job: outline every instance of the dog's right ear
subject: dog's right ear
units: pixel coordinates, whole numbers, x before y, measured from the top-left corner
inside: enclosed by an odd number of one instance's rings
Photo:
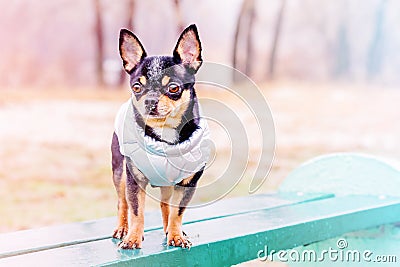
[[[147,55],[141,43],[137,37],[130,31],[126,29],[121,29],[119,39],[119,49],[120,55],[123,61],[123,66],[125,70],[128,74],[131,74],[133,70]]]

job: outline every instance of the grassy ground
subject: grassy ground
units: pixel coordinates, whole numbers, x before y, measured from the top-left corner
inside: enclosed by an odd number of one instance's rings
[[[113,128],[113,120],[120,104],[129,97],[129,91],[76,89],[72,90],[59,89],[55,90],[44,90],[2,91],[0,97],[0,232],[10,231],[76,221],[87,220],[116,215],[116,196],[111,179],[109,144]],[[290,170],[307,159],[325,153],[344,151],[356,151],[396,159],[400,158],[400,126],[398,122],[400,117],[400,91],[391,89],[355,87],[340,85],[313,85],[285,83],[263,84],[262,90],[273,111],[276,130],[276,147],[275,160],[268,179],[259,192],[275,190]],[[229,196],[243,195],[247,194],[248,181],[257,163],[251,160],[243,182],[236,187]],[[215,93],[208,90],[200,91],[200,96],[214,96],[235,106],[235,100],[231,99],[222,92]],[[222,144],[217,150],[221,159],[228,158],[230,149]],[[211,181],[221,166],[217,165],[210,169],[203,179]],[[257,142],[253,142],[249,148],[252,155],[260,152]],[[154,201],[148,200],[149,209],[158,206]],[[207,196],[198,196],[199,199],[207,200]],[[246,111],[237,108],[239,115]]]

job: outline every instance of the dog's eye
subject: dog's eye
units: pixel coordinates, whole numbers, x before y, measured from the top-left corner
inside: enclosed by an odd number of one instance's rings
[[[132,86],[132,90],[136,93],[140,93],[142,91],[142,87],[140,83],[136,83]]]
[[[170,83],[168,87],[168,91],[171,93],[175,93],[179,92],[180,88],[178,84],[174,83]]]

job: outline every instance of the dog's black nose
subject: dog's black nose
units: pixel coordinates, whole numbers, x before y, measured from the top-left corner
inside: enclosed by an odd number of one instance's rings
[[[144,102],[146,109],[148,112],[152,112],[156,110],[158,102],[158,100],[153,98],[149,98],[151,99],[146,99]]]

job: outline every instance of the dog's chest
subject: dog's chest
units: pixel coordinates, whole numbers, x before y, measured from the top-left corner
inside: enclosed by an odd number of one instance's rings
[[[179,138],[178,132],[174,129],[167,127],[163,127],[165,128],[153,128],[153,130],[161,139],[166,141],[170,143],[175,143]]]

